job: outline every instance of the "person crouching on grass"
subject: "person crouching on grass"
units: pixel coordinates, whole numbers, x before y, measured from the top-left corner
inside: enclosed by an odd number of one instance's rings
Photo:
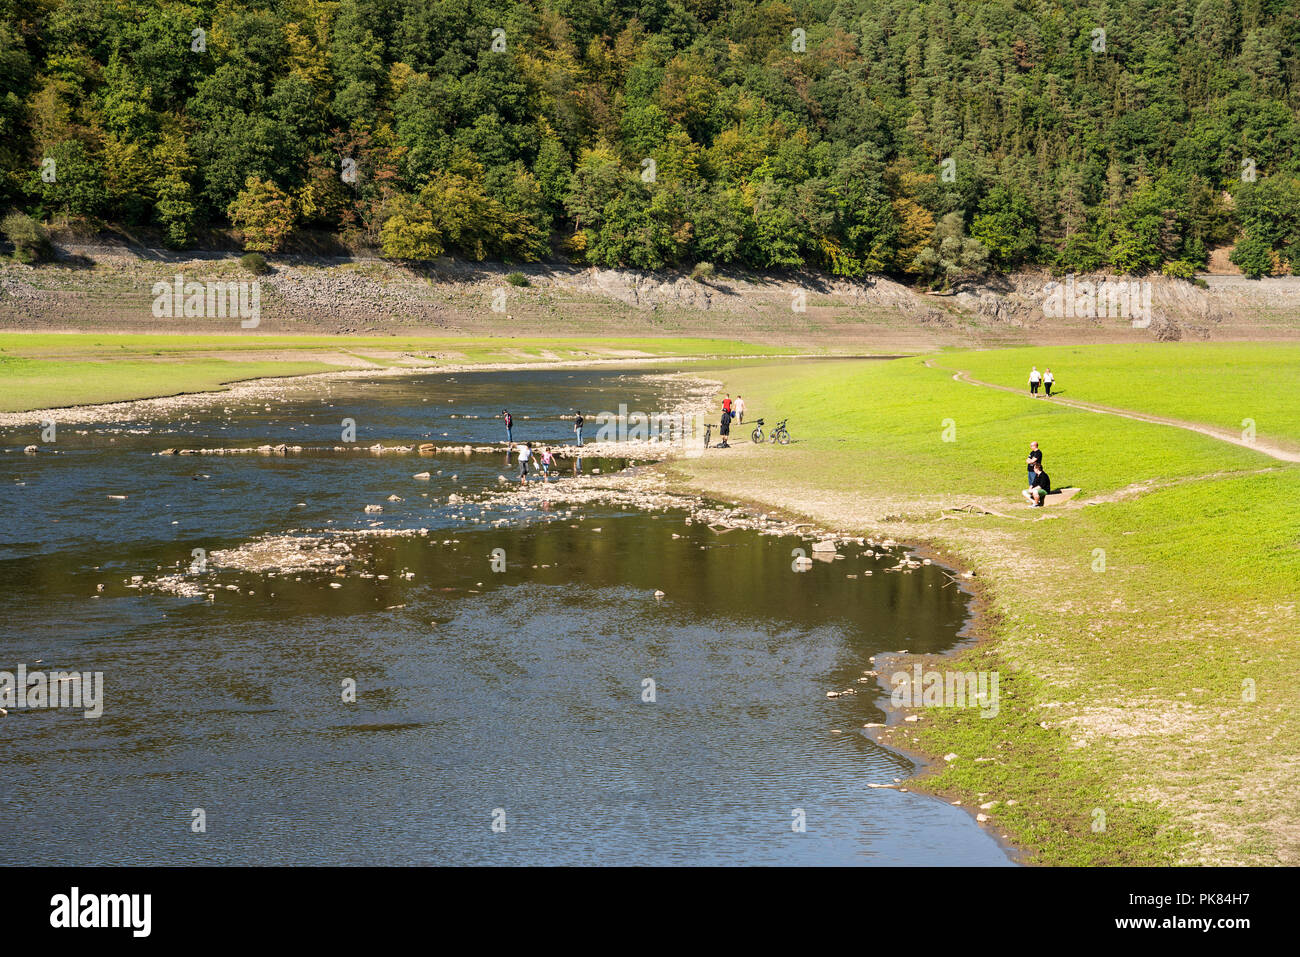
[[[1034,471],[1033,479],[1029,488],[1025,489],[1022,493],[1032,507],[1041,507],[1045,505],[1045,497],[1050,491],[1050,479],[1039,463],[1034,463],[1033,467]]]

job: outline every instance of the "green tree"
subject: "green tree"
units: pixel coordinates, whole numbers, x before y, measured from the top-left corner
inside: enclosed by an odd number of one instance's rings
[[[243,235],[245,251],[275,252],[280,250],[291,234],[297,217],[297,209],[291,196],[273,183],[251,175],[246,181],[244,188],[226,210],[231,222]]]
[[[988,253],[979,241],[966,235],[964,224],[960,213],[954,212],[944,216],[936,226],[930,243],[918,253],[914,265],[919,275],[928,281],[933,288],[947,290],[963,283],[984,276],[988,267]]]
[[[435,224],[430,210],[411,197],[397,194],[389,201],[381,232],[381,252],[387,258],[414,260],[431,260],[441,255],[444,249],[441,232]]]
[[[979,211],[972,221],[970,233],[988,251],[991,263],[998,268],[1013,268],[1032,259],[1038,243],[1038,225],[1035,213],[1026,198],[1000,183],[980,202]]]

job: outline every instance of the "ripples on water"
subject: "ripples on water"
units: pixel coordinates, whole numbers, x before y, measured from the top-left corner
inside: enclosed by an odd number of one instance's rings
[[[828,701],[825,692],[852,686],[880,650],[939,651],[952,646],[966,615],[965,598],[936,570],[846,578],[887,564],[857,555],[795,575],[790,550],[804,542],[739,530],[719,536],[682,515],[572,506],[572,514],[509,511],[507,527],[464,526],[443,503],[450,492],[474,493],[510,473],[498,456],[157,457],[150,452],[177,445],[337,444],[341,417],[356,419],[359,442],[500,441],[502,405],[517,415],[516,438],[562,443],[572,434],[560,412],[663,408],[663,383],[628,373],[534,372],[439,376],[301,387],[276,403],[230,409],[220,401],[182,421],[60,427],[57,456],[4,454],[7,523],[0,533],[0,605],[6,625],[5,664],[105,672],[105,714],[95,721],[70,711],[11,711],[0,723],[8,781],[0,808],[4,863],[210,863],[583,864],[687,863],[1004,864],[1007,858],[964,811],[915,794],[865,787],[908,774],[910,763],[864,738],[860,726],[882,718],[870,692]],[[126,587],[133,574],[153,579],[189,562],[191,548],[230,549],[267,534],[366,530],[430,528],[430,535],[353,540],[354,566],[342,579],[322,570],[271,577],[214,568],[215,599],[169,597]],[[207,833],[191,833],[192,809],[206,810]],[[2,443],[18,449],[35,438],[10,429]],[[506,550],[506,572],[490,571],[492,549]],[[356,680],[357,703],[342,702],[342,681]],[[793,809],[806,813],[807,833],[791,831]],[[642,702],[644,679],[655,680],[656,702]],[[491,831],[494,810],[505,811],[506,832]],[[364,515],[364,505],[383,502],[384,514]]]

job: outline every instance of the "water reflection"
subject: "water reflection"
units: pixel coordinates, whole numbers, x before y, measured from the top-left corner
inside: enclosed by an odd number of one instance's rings
[[[340,384],[275,405],[75,433],[59,455],[7,459],[12,514],[31,518],[0,529],[0,590],[8,660],[105,671],[105,716],[94,722],[65,711],[13,712],[0,722],[10,782],[0,811],[5,863],[1006,863],[1003,853],[962,811],[916,795],[865,788],[907,773],[907,761],[867,741],[860,727],[882,717],[869,693],[828,700],[825,691],[853,686],[878,650],[949,648],[966,614],[964,597],[932,567],[897,576],[857,550],[796,576],[790,566],[795,540],[685,524],[683,514],[544,502],[530,512],[482,512],[447,500],[512,476],[509,455],[232,457],[189,459],[149,454],[188,439],[278,441],[288,434],[330,442],[345,411],[365,438],[386,441],[446,430],[465,442],[495,441],[501,396],[508,393],[516,440],[572,441],[555,409],[653,402],[660,385],[629,376],[532,372]],[[331,566],[272,576],[216,566],[203,583],[213,599],[154,594],[133,581],[185,570],[197,545],[211,553],[293,530],[344,534],[350,549],[342,574]],[[198,836],[188,828],[193,808],[205,808],[210,830]],[[796,808],[806,817],[806,834],[790,829]],[[504,810],[505,833],[490,829],[496,809]],[[343,700],[344,682],[355,682],[356,702]]]

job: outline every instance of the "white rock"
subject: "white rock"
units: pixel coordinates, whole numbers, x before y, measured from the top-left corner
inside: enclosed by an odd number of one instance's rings
[[[947,762],[951,762],[957,759],[958,755],[951,752],[943,756],[943,760]]]

